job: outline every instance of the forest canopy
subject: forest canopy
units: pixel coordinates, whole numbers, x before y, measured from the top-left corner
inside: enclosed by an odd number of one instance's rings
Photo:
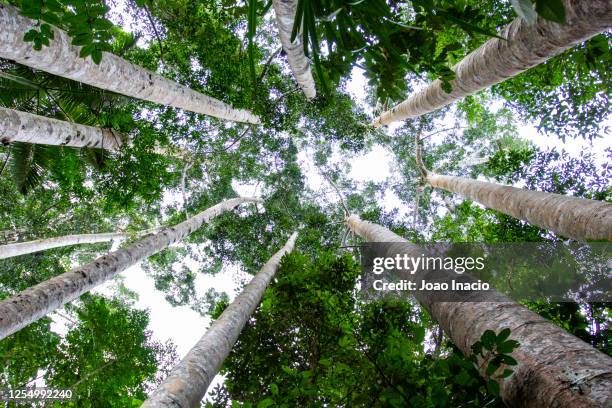
[[[605,406],[612,403],[611,303],[571,293],[563,303],[544,296],[527,299],[488,297],[462,302],[436,302],[426,295],[367,297],[366,243],[399,243],[421,257],[420,244],[527,244],[536,249],[597,244],[607,257],[612,236],[612,149],[609,144],[612,6],[608,0],[398,0],[0,0],[0,354],[3,362],[0,401],[17,406],[15,391],[42,388],[71,390],[71,397],[51,404],[74,407],[503,407],[533,401],[534,406]],[[552,276],[522,269],[509,265],[514,288],[534,288],[553,283]],[[581,281],[595,286],[596,275],[575,267]],[[584,264],[595,265],[595,256],[578,254]]]

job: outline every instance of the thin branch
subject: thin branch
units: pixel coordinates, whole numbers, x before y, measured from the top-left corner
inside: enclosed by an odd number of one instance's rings
[[[282,47],[279,47],[276,51],[272,53],[266,62],[264,66],[263,70],[258,79],[258,82],[261,82],[264,78],[273,59],[282,51]]]
[[[158,31],[156,26],[149,9],[145,3],[143,6],[148,19],[153,29],[155,35],[157,39],[160,51],[160,59],[165,66],[165,64],[164,55],[161,36],[160,35]]]
[[[451,127],[442,129],[428,134],[422,137],[421,139],[425,139],[435,135],[441,133],[448,131],[455,130],[466,129],[469,127],[465,126],[454,126],[456,127]]]
[[[421,175],[421,183],[423,183],[424,184],[427,177],[428,171],[425,166],[422,160],[422,153],[420,140],[420,136],[419,132],[415,132],[415,151],[416,161],[419,171]]]
[[[186,204],[187,200],[186,195],[186,175],[188,171],[193,165],[193,161],[188,161],[185,165],[182,170],[180,182],[183,201],[183,210],[185,214],[186,219],[189,218]]]
[[[82,378],[80,379],[69,388],[74,389],[84,381],[86,380],[95,374],[101,371],[107,367],[117,362],[117,360],[116,359],[112,359],[100,367],[88,373]]]
[[[228,150],[245,137],[250,130],[252,130],[252,126],[248,125],[246,128],[240,136],[239,136],[229,145],[219,150],[213,150],[205,151],[202,153],[207,154],[216,154],[227,151]]]
[[[11,148],[10,145],[6,154],[6,158],[5,159],[2,167],[0,170],[0,176],[2,175],[7,165],[8,161],[10,157],[11,152]]]
[[[350,211],[345,203],[343,196],[335,182],[326,174],[325,173],[321,173],[322,175],[335,190],[340,199],[341,204],[347,217],[350,215]]]
[[[344,231],[341,243],[341,247],[339,248],[347,248],[346,242],[348,235],[350,231],[350,230],[347,226]]]

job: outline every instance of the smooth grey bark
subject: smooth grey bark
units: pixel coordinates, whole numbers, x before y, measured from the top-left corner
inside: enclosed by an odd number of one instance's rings
[[[426,178],[426,182],[433,187],[443,189],[452,192],[518,219],[524,220],[534,225],[567,237],[579,240],[612,240],[612,203],[550,193],[529,190],[459,177],[440,175],[428,172]]]
[[[612,406],[612,358],[599,351],[516,302],[494,291],[484,301],[466,302],[434,302],[423,293],[416,291],[415,297],[450,337],[455,345],[466,355],[471,354],[471,347],[487,329],[498,333],[505,328],[511,328],[511,338],[520,342],[520,347],[511,354],[519,362],[510,377],[500,381],[501,397],[509,407],[549,407],[566,408],[607,407]],[[347,226],[366,241],[373,242],[404,243],[410,253],[411,243],[383,227],[352,215],[346,218]],[[415,245],[414,250],[418,257],[422,254],[421,249]]]
[[[6,108],[0,107],[0,142],[4,144],[12,142],[21,142],[38,144],[59,145],[74,147],[86,147],[99,148],[111,151],[119,150],[123,142],[121,135],[112,129],[103,129],[59,120]]]
[[[247,110],[235,109],[221,101],[200,93],[129,62],[113,54],[104,52],[101,63],[97,65],[89,58],[79,58],[80,47],[71,45],[71,39],[63,30],[53,27],[54,37],[49,46],[44,47],[39,51],[34,50],[31,43],[23,42],[23,35],[36,25],[35,21],[20,15],[18,9],[0,2],[0,57],[37,69],[103,89],[136,98],[212,116],[227,120],[260,124],[259,118]]]
[[[19,242],[0,246],[0,259],[4,259],[13,257],[42,251],[55,248],[69,246],[92,243],[109,242],[113,240],[127,238],[132,234],[123,232],[113,232],[109,233],[76,234],[24,242]],[[153,228],[155,229],[146,230],[135,233],[137,237],[152,233],[159,230],[161,228]]]
[[[165,407],[198,407],[210,384],[234,345],[247,321],[258,305],[266,288],[277,271],[283,255],[292,252],[298,232],[294,232],[282,249],[272,256],[240,294],[225,310],[179,364],[174,368],[170,374],[159,387],[142,406],[142,408]]]
[[[316,92],[315,83],[310,69],[309,62],[304,53],[304,46],[299,32],[294,42],[291,42],[291,35],[295,18],[298,0],[273,0],[273,4],[275,12],[277,25],[282,46],[287,58],[290,67],[298,84],[308,99],[312,99],[316,97]]]
[[[493,38],[471,53],[452,68],[456,75],[455,79],[451,81],[452,93],[446,93],[442,88],[442,82],[438,80],[373,120],[372,126],[377,127],[405,119],[417,117],[441,108],[457,100],[515,76],[610,28],[612,24],[612,2],[608,0],[563,0],[566,11],[566,25],[561,25],[538,17],[536,24],[530,25],[519,17],[500,31],[499,36],[505,40]]]
[[[17,331],[65,304],[135,264],[179,241],[197,229],[203,224],[222,213],[231,210],[242,203],[263,201],[256,198],[246,198],[240,197],[226,200],[173,227],[165,228],[156,234],[147,237],[129,246],[98,258],[85,266],[79,267],[34,286],[0,302],[0,340]]]

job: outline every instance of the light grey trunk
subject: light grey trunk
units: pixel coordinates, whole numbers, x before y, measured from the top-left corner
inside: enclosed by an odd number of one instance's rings
[[[199,407],[208,387],[233,347],[247,321],[258,305],[266,288],[278,269],[283,254],[292,252],[298,232],[294,232],[283,248],[274,255],[262,268],[241,293],[213,324],[181,362],[175,367],[167,378],[142,406],[142,408],[165,407]]]
[[[33,114],[0,107],[0,142],[4,144],[12,142],[21,142],[38,144],[59,145],[74,147],[88,147],[105,149],[111,151],[118,150],[122,144],[121,135],[112,129],[103,129],[59,120]]]
[[[552,231],[563,236],[580,240],[612,240],[612,203],[550,193],[529,190],[459,177],[427,173],[427,183],[433,187],[442,189],[452,192],[518,219],[526,221],[541,228]]]
[[[489,161],[490,159],[491,158],[483,157],[471,157],[463,160],[460,164],[460,168],[464,169],[467,168],[483,164]]]
[[[486,330],[500,331],[505,328],[511,328],[511,338],[520,342],[520,347],[511,354],[519,363],[510,377],[500,381],[502,399],[508,406],[573,408],[578,407],[609,407],[612,403],[612,358],[510,299],[496,293],[492,297],[507,299],[503,301],[461,302],[431,302],[424,293],[415,292],[415,296],[424,307],[450,337],[455,345],[466,355],[471,354],[471,347]],[[409,242],[383,227],[363,220],[354,215],[347,218],[347,225],[358,235],[368,242]],[[416,253],[420,255],[420,250],[415,246]]]
[[[24,65],[106,90],[163,105],[167,105],[228,120],[258,124],[260,119],[247,110],[235,109],[223,102],[193,90],[129,62],[113,54],[104,52],[101,63],[97,65],[89,58],[79,58],[80,47],[71,45],[71,39],[63,30],[53,27],[54,40],[40,51],[33,50],[32,43],[23,42],[24,34],[37,25],[35,21],[20,15],[18,9],[12,6],[0,3],[0,57],[15,61]]]
[[[49,249],[83,244],[107,242],[114,240],[127,238],[132,234],[121,232],[115,232],[113,233],[79,234],[56,237],[25,242],[14,243],[0,246],[0,259],[4,259],[27,254],[43,251]],[[152,229],[138,232],[134,236],[141,236],[152,233],[160,229]]]
[[[612,2],[608,0],[563,0],[566,11],[566,25],[560,25],[538,17],[536,23],[530,26],[527,22],[520,18],[515,19],[512,23],[502,29],[498,36],[505,39],[492,38],[453,67],[456,77],[451,81],[452,93],[446,93],[442,88],[442,82],[438,79],[419,92],[378,117],[372,122],[372,126],[377,127],[408,118],[413,118],[441,108],[457,100],[515,76],[610,28],[612,24]]]
[[[133,265],[179,241],[197,229],[203,224],[222,213],[231,210],[242,203],[251,202],[262,202],[255,198],[232,198],[220,203],[173,227],[165,228],[155,235],[149,236],[127,247],[98,258],[85,266],[79,267],[34,286],[0,302],[0,340],[26,326],[123,271]]]
[[[314,80],[311,73],[309,62],[304,53],[304,47],[299,32],[294,42],[291,42],[291,35],[294,23],[298,0],[273,0],[273,3],[276,17],[276,21],[282,46],[287,58],[289,64],[298,84],[308,99],[312,99],[316,97],[316,90]]]

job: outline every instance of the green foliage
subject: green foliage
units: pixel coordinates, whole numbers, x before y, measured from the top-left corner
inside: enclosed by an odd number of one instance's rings
[[[610,108],[609,95],[610,71],[610,33],[604,33],[594,37],[585,43],[492,88],[493,93],[504,98],[507,104],[517,111],[523,120],[534,125],[542,132],[558,135],[561,139],[581,137],[588,139],[599,138],[610,131],[603,125]]]
[[[22,194],[27,194],[29,190],[38,185],[42,180],[44,168],[47,166],[49,159],[49,147],[42,145],[33,145],[25,143],[13,143],[11,149],[11,162],[10,164],[11,174],[18,189]]]
[[[516,360],[509,354],[521,345],[515,340],[507,340],[511,333],[510,328],[502,329],[498,335],[493,330],[486,330],[482,335],[479,341],[472,345],[472,354],[469,359],[485,372],[487,380],[487,390],[495,396],[499,396],[499,385],[498,381],[509,377],[513,374],[513,369],[509,368],[518,364]]]
[[[358,300],[352,292],[360,269],[348,255],[338,256],[328,252],[319,252],[315,259],[296,252],[284,257],[275,281],[266,291],[263,301],[243,331],[231,354],[225,362],[222,371],[226,377],[224,385],[214,390],[213,399],[207,406],[221,407],[230,406],[229,399],[236,406],[252,407],[267,406],[316,406],[425,407],[482,406],[485,402],[497,407],[502,402],[487,394],[486,383],[480,378],[472,361],[453,351],[441,359],[425,352],[423,345],[427,330],[426,319],[410,302],[392,298],[366,303]],[[487,358],[511,362],[509,354],[517,345],[506,337],[510,334],[505,331],[494,337],[495,346],[487,345],[491,350],[482,352]]]
[[[24,35],[24,41],[33,43],[34,49],[41,50],[43,45],[48,46],[55,36],[51,26],[55,26],[64,29],[72,39],[72,45],[81,46],[80,56],[84,58],[90,55],[95,64],[100,64],[102,52],[111,50],[111,43],[115,34],[113,24],[105,16],[109,9],[101,0],[73,0],[69,1],[59,0],[21,0],[21,14],[37,21],[37,26],[29,31]]]
[[[67,324],[67,333],[61,337],[50,329],[50,319],[43,319],[0,342],[0,350],[5,362],[5,374],[0,381],[3,387],[19,388],[29,386],[42,376],[47,387],[72,388],[75,399],[62,405],[84,407],[126,407],[143,400],[152,384],[161,381],[156,375],[158,368],[167,374],[167,368],[175,363],[177,356],[172,343],[163,344],[150,340],[151,333],[147,329],[149,312],[133,309],[118,299],[108,299],[98,296],[83,296],[81,305],[69,307],[67,311],[53,316],[54,320]]]

